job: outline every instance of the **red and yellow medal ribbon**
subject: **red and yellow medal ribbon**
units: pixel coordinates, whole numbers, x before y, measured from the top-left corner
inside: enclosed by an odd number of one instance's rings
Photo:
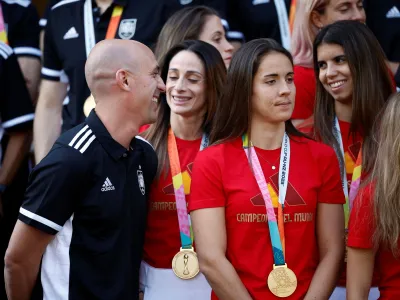
[[[115,38],[115,37],[120,21],[123,11],[123,7],[118,5],[114,7],[110,21],[108,27],[105,39],[111,39]]]
[[[6,30],[5,26],[4,17],[1,5],[0,6],[0,41],[6,44],[9,44]]]

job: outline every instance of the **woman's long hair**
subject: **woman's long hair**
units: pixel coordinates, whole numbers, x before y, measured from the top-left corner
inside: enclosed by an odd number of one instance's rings
[[[319,29],[314,25],[311,19],[313,10],[321,15],[325,13],[325,9],[330,0],[302,0],[297,2],[296,16],[294,22],[292,39],[291,44],[291,53],[293,54],[294,64],[312,68],[313,66],[313,43]]]
[[[192,40],[183,42],[173,47],[168,51],[160,65],[162,78],[166,83],[170,63],[174,56],[183,51],[189,51],[193,53],[202,61],[205,72],[205,91],[206,111],[202,125],[202,129],[204,133],[209,134],[213,126],[216,122],[215,115],[217,105],[220,101],[222,91],[226,78],[226,67],[220,54],[216,48],[209,44],[198,40]],[[159,160],[157,176],[158,178],[163,170],[167,173],[169,169],[169,163],[167,149],[167,144],[168,132],[170,125],[170,121],[171,111],[166,99],[166,95],[164,93],[160,98],[158,110],[158,116],[156,121],[145,133],[145,138],[151,142],[155,149]]]
[[[376,228],[374,236],[374,242],[375,246],[384,245],[390,248],[394,255],[399,254],[398,242],[400,234],[400,92],[391,97],[383,114],[379,132],[380,142],[374,169],[372,175],[372,179],[375,184],[374,201],[373,200]]]
[[[186,40],[197,40],[202,32],[207,18],[211,16],[219,16],[215,10],[206,6],[191,6],[182,9],[173,14],[164,25],[158,37],[155,49],[155,56],[159,62],[163,60],[165,55],[173,46]]]
[[[228,71],[227,81],[222,100],[218,103],[215,115],[216,122],[211,132],[210,139],[210,143],[221,143],[241,136],[246,133],[251,137],[250,127],[252,112],[252,94],[254,77],[264,57],[271,53],[280,53],[286,56],[293,65],[292,55],[273,39],[257,39],[244,44],[234,55]],[[285,122],[286,132],[291,136],[305,136],[297,130],[290,120]]]
[[[314,112],[314,136],[335,149],[338,155],[342,172],[344,172],[344,163],[342,155],[340,155],[340,146],[334,135],[333,128],[335,113],[335,101],[319,80],[318,51],[319,46],[326,44],[340,45],[343,49],[350,69],[353,84],[352,107],[352,114],[350,130],[351,135],[360,134],[363,140],[362,147],[362,164],[363,172],[367,174],[372,171],[376,156],[378,144],[374,138],[376,129],[375,125],[379,120],[379,115],[392,91],[392,82],[385,61],[385,55],[379,43],[372,32],[363,24],[357,21],[341,21],[327,26],[320,31],[315,40],[313,53],[315,74],[317,83],[316,92],[316,104]]]

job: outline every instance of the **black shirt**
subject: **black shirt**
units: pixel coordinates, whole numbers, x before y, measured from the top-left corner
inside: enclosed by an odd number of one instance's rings
[[[230,31],[241,32],[244,34],[244,38],[248,41],[260,38],[271,38],[281,43],[280,31],[276,7],[273,0],[229,0],[227,16],[227,20],[229,23]],[[285,0],[287,12],[289,15],[291,0]]]
[[[0,115],[1,119],[0,126],[0,140],[2,141],[3,151],[6,147],[7,133],[30,130],[32,127],[34,116],[33,108],[29,94],[25,84],[25,81],[12,48],[4,43],[0,42]],[[2,139],[5,133],[6,139]]]
[[[40,30],[38,22],[40,20],[36,9],[30,1],[24,0],[0,0],[0,4],[2,7],[5,25],[10,46],[13,48],[14,52],[17,56],[27,56],[39,58],[41,57],[41,52],[39,48],[39,34]]]
[[[44,59],[42,71],[42,78],[59,82],[64,71],[67,76],[69,83],[68,97],[64,100],[63,121],[63,131],[68,130],[84,121],[83,105],[90,93],[84,75],[84,67],[86,59],[84,23],[84,6],[85,0],[65,0],[61,1],[51,0],[56,3],[50,10],[45,31],[44,52]],[[114,6],[119,5],[125,7],[119,24],[136,20],[136,25],[128,29],[134,35],[130,38],[150,46],[155,42],[164,23],[171,14],[182,6],[177,0],[114,0],[113,4],[100,16],[96,3],[92,0],[95,35],[97,42],[104,39]],[[120,25],[116,34],[116,38],[121,39]]]
[[[389,61],[396,62],[400,62],[400,0],[390,0],[384,1],[368,0],[364,0],[364,5],[366,12],[368,27],[372,30],[379,41]],[[399,87],[400,85],[400,69],[399,67],[396,77],[396,82]]]
[[[147,201],[151,184],[157,169],[157,157],[151,145],[140,137],[133,138],[129,151],[114,140],[93,110],[84,123],[62,134],[46,157],[36,166],[31,174],[24,204],[21,208],[19,217],[21,221],[47,233],[56,235],[54,240],[48,245],[42,260],[40,283],[46,299],[70,300],[91,299],[118,300],[137,299],[139,286],[139,274],[146,221]],[[43,299],[38,287],[32,299]]]

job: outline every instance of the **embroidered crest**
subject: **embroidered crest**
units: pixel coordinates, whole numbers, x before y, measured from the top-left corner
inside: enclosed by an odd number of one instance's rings
[[[123,20],[122,20],[119,26],[119,37],[122,39],[126,39],[126,40],[130,39],[134,36],[136,29],[137,19],[125,19]]]
[[[142,195],[145,195],[145,185],[144,181],[143,172],[141,171],[141,167],[139,164],[139,170],[137,170],[138,181],[139,187],[141,191]]]

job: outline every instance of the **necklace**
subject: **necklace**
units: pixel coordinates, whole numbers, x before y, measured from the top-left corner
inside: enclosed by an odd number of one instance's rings
[[[270,166],[271,165],[272,170],[275,170],[276,168],[276,166],[275,165],[280,158],[280,154],[277,159],[272,163],[264,157],[258,152],[257,151],[257,155],[267,162]]]

